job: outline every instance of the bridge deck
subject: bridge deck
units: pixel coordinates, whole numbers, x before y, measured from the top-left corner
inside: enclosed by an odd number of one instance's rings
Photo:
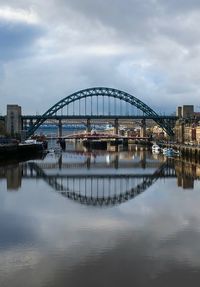
[[[86,119],[84,120],[91,119],[95,119],[99,120],[103,119],[108,120],[113,119],[113,120],[117,118],[118,119],[130,119],[128,120],[137,119],[162,119],[177,120],[178,118],[177,116],[167,115],[150,116],[148,115],[50,115],[46,116],[40,115],[22,115],[22,119],[25,120],[30,120],[49,119],[59,120],[66,119]]]

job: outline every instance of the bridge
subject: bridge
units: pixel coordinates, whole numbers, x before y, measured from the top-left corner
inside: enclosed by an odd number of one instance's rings
[[[136,120],[141,120],[142,133],[142,137],[146,136],[145,132],[146,128],[146,120],[152,120],[156,122],[169,136],[173,136],[173,127],[177,117],[173,116],[165,116],[157,114],[152,108],[134,96],[120,90],[106,87],[95,87],[78,91],[64,98],[51,107],[42,115],[21,115],[22,125],[22,129],[26,131],[26,136],[27,138],[33,135],[36,131],[45,121],[49,120],[53,121],[54,120],[58,121],[59,131],[59,137],[62,137],[62,129],[63,121],[70,122],[70,120],[77,120],[81,123],[84,122],[87,128],[86,131],[91,132],[91,121],[95,120],[107,122],[113,121],[115,135],[119,133],[119,120],[127,120],[131,121]]]
[[[72,139],[79,140],[108,140],[106,141],[110,140],[112,141],[113,139],[118,140],[136,140],[134,139],[146,141],[149,140],[149,137],[129,136],[125,136],[118,134],[111,133],[113,134],[105,133],[96,133],[98,132],[90,133],[85,133],[79,132],[81,133],[71,134],[63,136],[60,135],[59,138],[60,140],[60,138],[68,140],[74,140]],[[51,136],[47,137],[47,139],[56,139],[58,138],[56,135],[55,137]]]

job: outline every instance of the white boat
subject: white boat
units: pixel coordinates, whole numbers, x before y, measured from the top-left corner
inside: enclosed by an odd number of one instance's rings
[[[174,153],[174,152],[173,148],[164,148],[163,150],[163,154],[166,155],[173,155]]]
[[[157,153],[159,153],[161,149],[157,144],[153,144],[152,148],[152,152]]]
[[[27,144],[36,144],[37,143],[36,139],[27,139],[29,140],[25,140],[24,143]]]
[[[114,129],[114,127],[112,125],[108,124],[107,123],[104,129],[106,131],[113,131]]]
[[[163,154],[166,156],[179,156],[180,154],[180,152],[175,150],[172,148],[164,148],[163,150]]]
[[[165,148],[162,150],[163,154],[166,154],[169,150],[169,148]]]

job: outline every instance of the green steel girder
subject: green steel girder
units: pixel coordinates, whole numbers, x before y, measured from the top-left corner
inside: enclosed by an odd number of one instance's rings
[[[103,87],[94,87],[92,88],[85,89],[74,93],[66,97],[58,102],[45,112],[42,116],[42,118],[37,120],[28,131],[27,133],[27,137],[30,137],[37,129],[48,117],[56,114],[56,112],[73,102],[87,97],[98,96],[104,96],[116,98],[123,101],[127,102],[141,110],[146,115],[152,117],[157,124],[165,130],[168,135],[171,136],[173,135],[173,131],[171,127],[168,122],[162,119],[159,119],[159,115],[156,112],[143,102],[137,98],[123,91],[118,90],[118,89]]]

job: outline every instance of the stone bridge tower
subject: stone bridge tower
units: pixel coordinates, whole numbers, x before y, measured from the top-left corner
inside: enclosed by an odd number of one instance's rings
[[[6,125],[6,130],[7,134],[8,134],[12,136],[16,135],[21,133],[22,126],[21,113],[21,106],[15,105],[7,105]]]

